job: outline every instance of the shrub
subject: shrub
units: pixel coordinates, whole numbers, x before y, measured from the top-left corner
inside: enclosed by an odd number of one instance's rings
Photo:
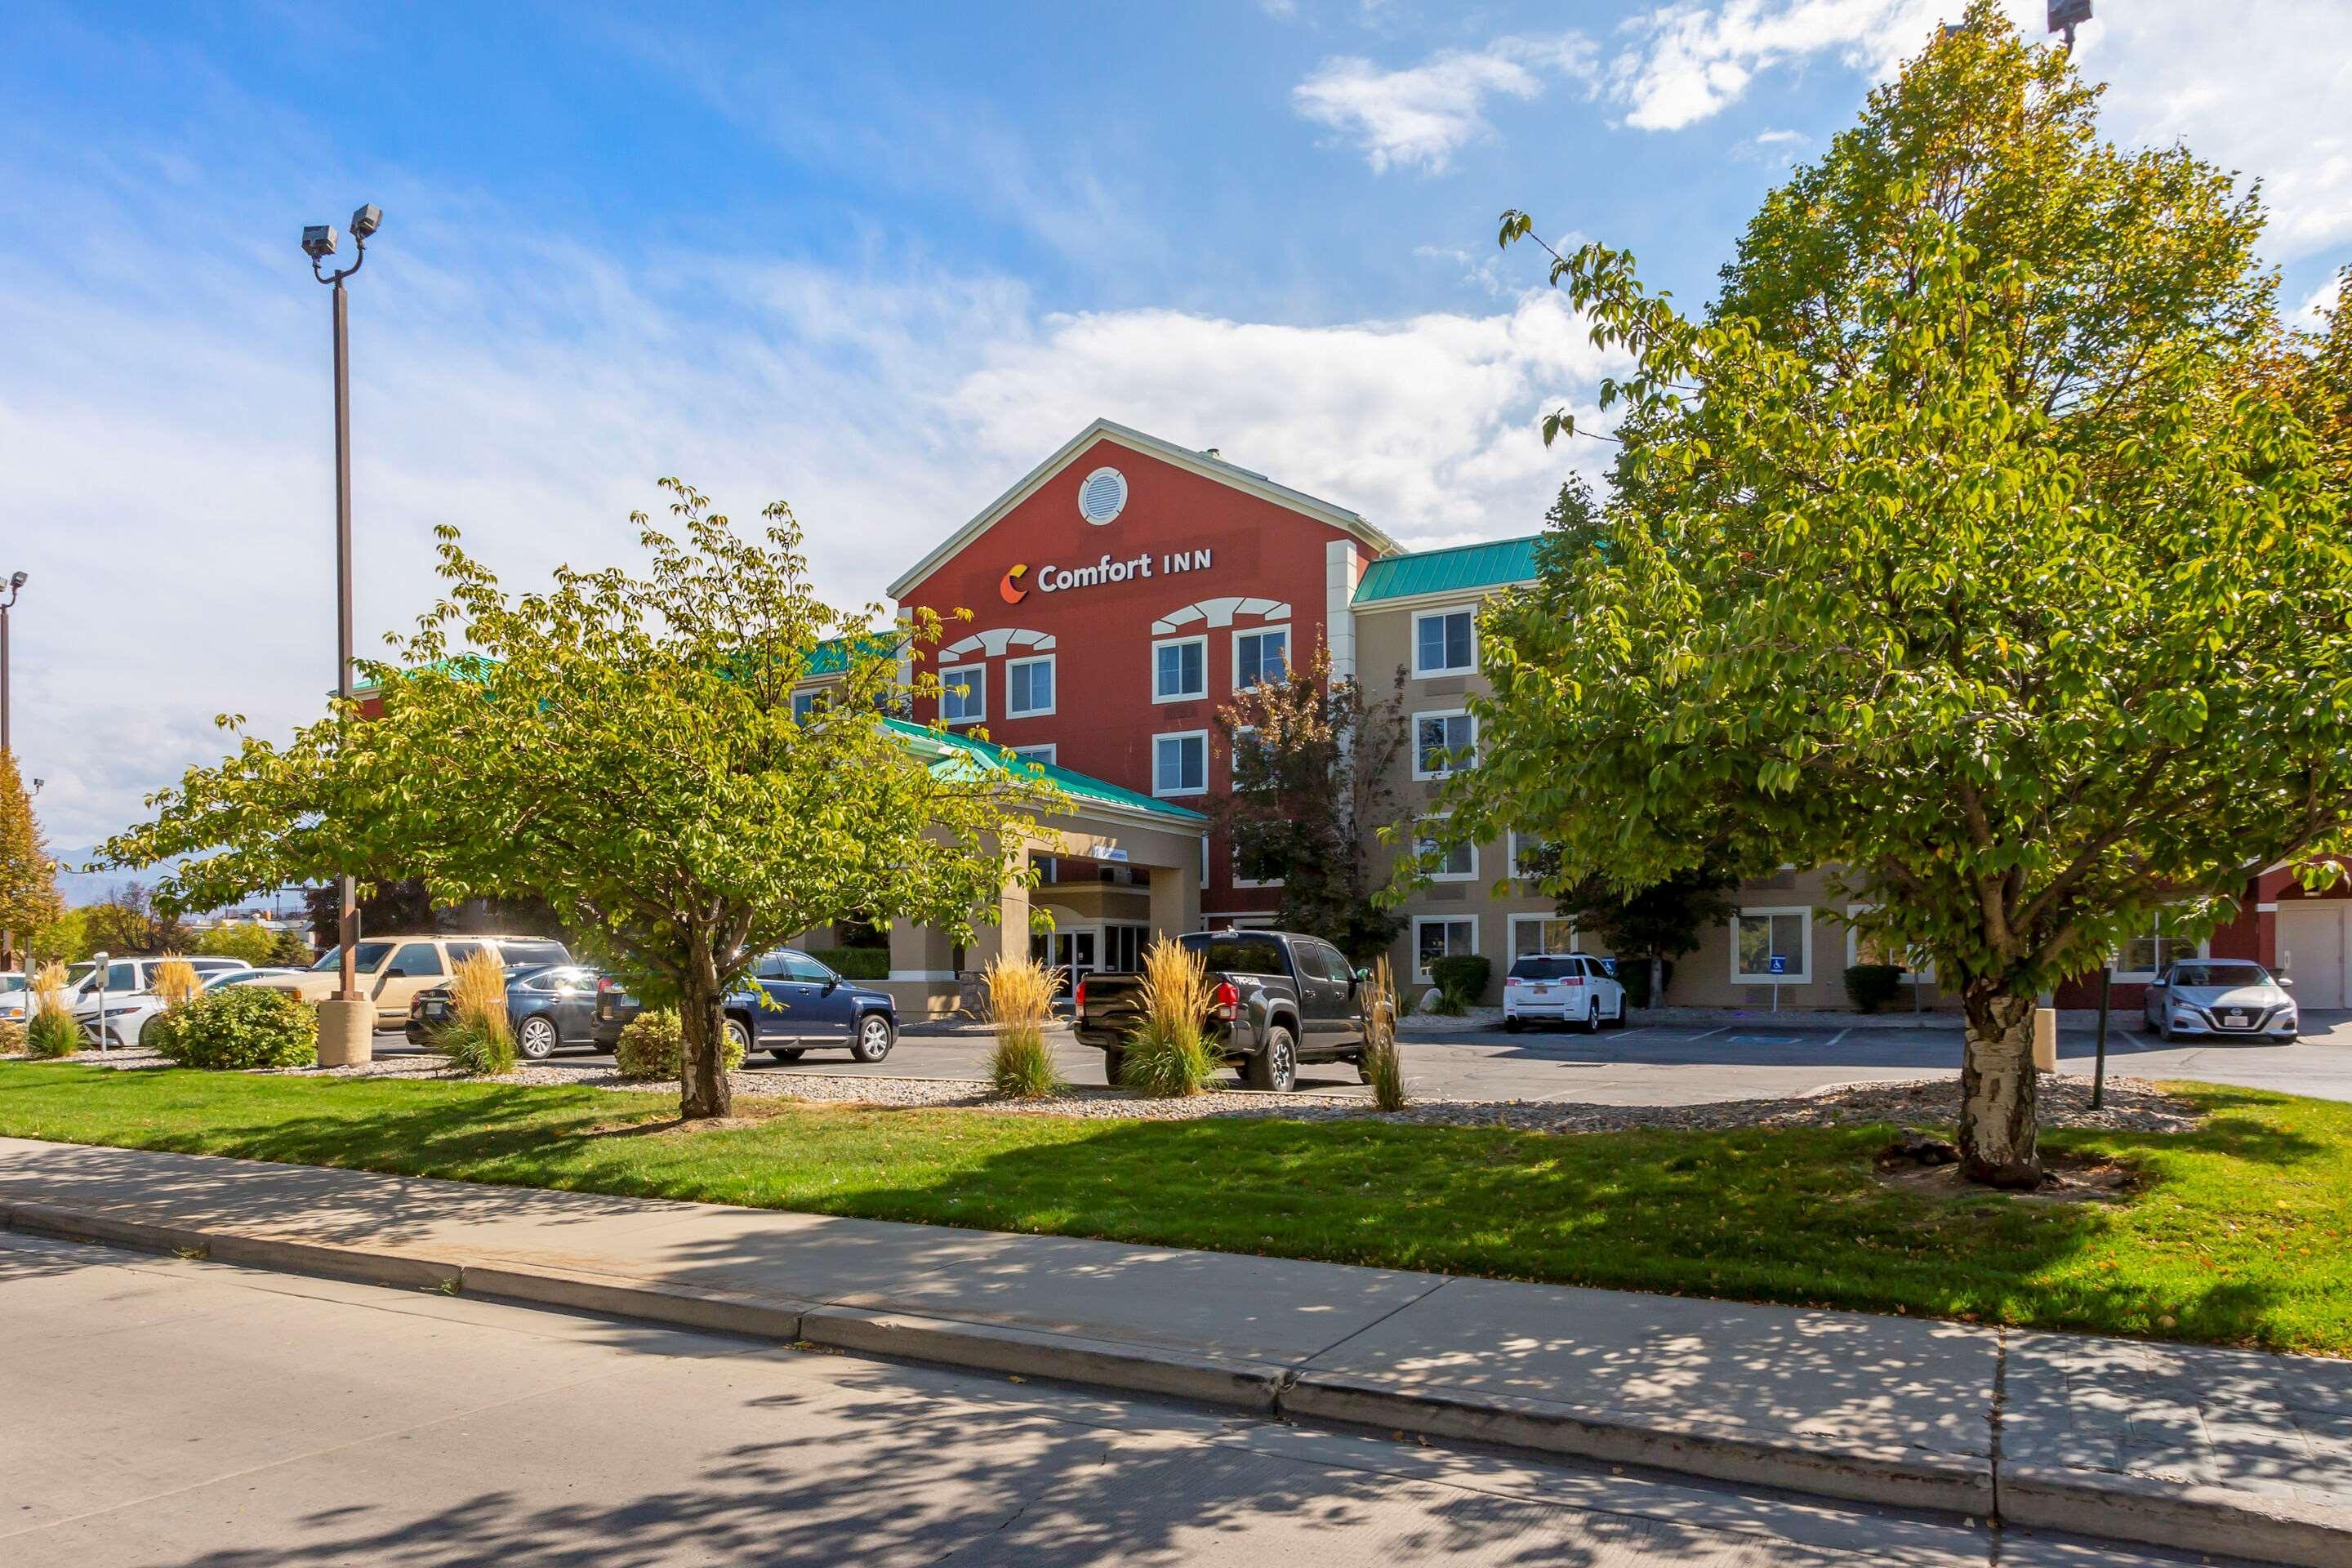
[[[1650,991],[1651,960],[1645,957],[1619,958],[1617,964],[1617,978],[1625,987],[1627,1005],[1644,1009],[1654,1005]],[[1673,960],[1661,960],[1660,964],[1662,981],[1661,993],[1670,988],[1675,966]]]
[[[486,951],[478,951],[458,964],[450,984],[451,1018],[434,1037],[433,1047],[447,1055],[453,1065],[470,1075],[502,1075],[515,1070],[518,1056],[508,1012],[506,974],[500,962]]]
[[[644,1009],[624,1027],[614,1054],[620,1077],[630,1081],[678,1081],[682,1074],[683,1034],[680,1015],[673,1008]],[[721,1038],[722,1068],[730,1073],[741,1065],[744,1051],[730,1034]]]
[[[1211,1054],[1202,1028],[1213,1001],[1202,956],[1162,938],[1152,944],[1144,957],[1143,1019],[1129,1037],[1122,1065],[1123,1084],[1157,1098],[1186,1097],[1201,1093],[1222,1064]]]
[[[1042,1099],[1055,1095],[1066,1087],[1055,1068],[1043,1033],[1060,976],[1033,957],[1016,959],[998,958],[982,972],[989,1016],[996,1037],[990,1065],[990,1079],[996,1093],[1014,1099]]]
[[[1491,973],[1491,963],[1486,956],[1475,954],[1454,954],[1434,960],[1430,966],[1431,976],[1445,999],[1463,1005],[1452,1014],[1455,1016],[1483,996]]]
[[[1875,1014],[1895,999],[1901,987],[1904,971],[1894,964],[1862,963],[1847,967],[1843,972],[1844,988],[1853,1005],[1863,1014]]]
[[[1362,1077],[1371,1089],[1376,1108],[1384,1113],[1402,1110],[1407,1102],[1396,1026],[1398,1005],[1390,961],[1383,955],[1374,963],[1365,998],[1366,1034],[1361,1062]]]
[[[27,1055],[39,1058],[55,1058],[74,1055],[82,1046],[81,1029],[65,1005],[66,967],[53,961],[36,969],[31,978],[32,1005],[26,1029]]]
[[[181,1009],[159,1047],[169,1058],[184,1067],[209,1069],[300,1067],[315,1065],[318,1031],[316,1011],[291,993],[262,986],[236,986],[202,995]]]
[[[887,947],[830,947],[810,950],[810,955],[827,965],[846,979],[867,982],[886,981],[888,977],[890,967]]]

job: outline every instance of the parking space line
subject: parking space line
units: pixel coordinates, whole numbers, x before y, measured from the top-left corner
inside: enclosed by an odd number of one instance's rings
[[[1834,1047],[1849,1034],[1853,1032],[1850,1027],[1840,1030],[1824,1044],[1824,1048]]]
[[[1692,1043],[1710,1037],[1715,1035],[1725,1033],[1732,1026],[1727,1025],[1707,1031],[1702,1034],[1686,1037],[1686,1041]]]

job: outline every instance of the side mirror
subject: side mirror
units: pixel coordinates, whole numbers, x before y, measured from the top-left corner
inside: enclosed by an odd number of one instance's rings
[[[2284,989],[2294,989],[2296,983],[2291,976],[2279,976],[2276,983]]]
[[[1369,982],[1371,977],[1371,971],[1366,967],[1358,967],[1353,972],[1352,978],[1354,982],[1360,984]]]

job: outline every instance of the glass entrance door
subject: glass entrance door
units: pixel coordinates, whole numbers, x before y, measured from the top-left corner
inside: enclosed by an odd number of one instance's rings
[[[1057,931],[1053,935],[1053,967],[1058,971],[1062,979],[1060,995],[1065,998],[1073,995],[1079,981],[1097,968],[1097,932],[1091,928],[1069,931]]]

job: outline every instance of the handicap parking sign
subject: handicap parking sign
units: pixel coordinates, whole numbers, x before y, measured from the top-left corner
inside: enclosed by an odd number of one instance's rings
[[[1776,977],[1783,975],[1787,973],[1787,959],[1785,955],[1772,955],[1769,960],[1769,973]]]

